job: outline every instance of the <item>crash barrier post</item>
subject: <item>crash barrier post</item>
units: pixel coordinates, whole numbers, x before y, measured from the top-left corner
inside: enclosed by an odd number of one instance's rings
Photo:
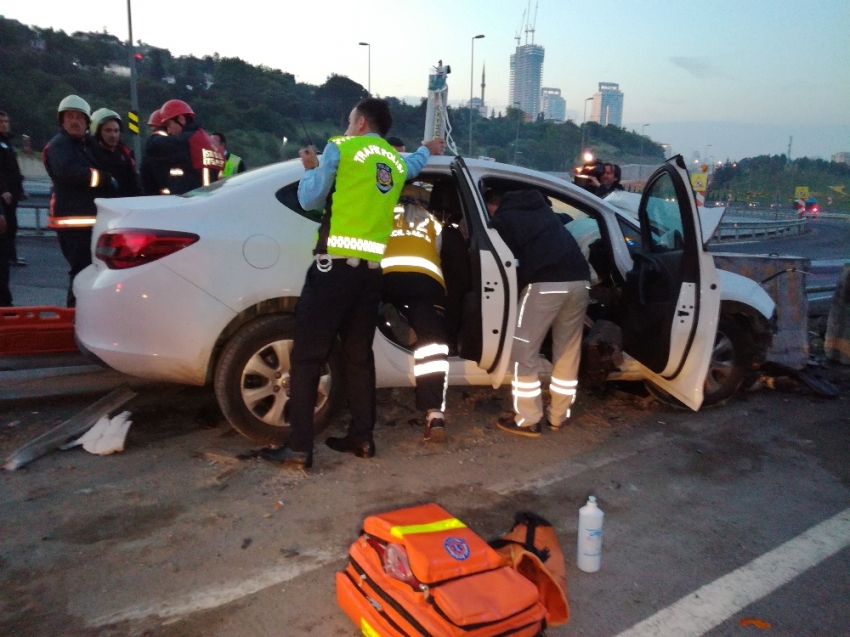
[[[42,306],[40,307],[17,307],[3,308],[0,312],[0,356],[65,353],[78,351],[74,337],[74,309]]]
[[[772,345],[766,359],[797,369],[804,367],[809,357],[808,322],[808,300],[806,292],[806,278],[810,263],[809,259],[796,257],[733,254],[732,253],[713,253],[715,265],[720,269],[736,273],[761,283],[762,287],[776,304],[777,323]]]
[[[828,318],[824,346],[825,354],[828,359],[836,361],[844,365],[850,365],[850,264],[846,264],[843,269],[836,288]]]

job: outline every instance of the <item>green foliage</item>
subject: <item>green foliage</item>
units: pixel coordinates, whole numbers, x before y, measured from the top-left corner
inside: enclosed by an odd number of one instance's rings
[[[226,133],[229,150],[243,157],[251,168],[297,155],[298,148],[311,140],[321,149],[328,138],[344,132],[351,107],[368,94],[364,87],[344,76],[333,74],[320,86],[296,82],[292,74],[262,66],[254,66],[238,58],[174,56],[167,50],[143,44],[136,48],[143,58],[136,63],[140,118],[144,124],[152,111],[174,97],[189,102],[206,131]],[[130,107],[128,78],[105,71],[108,66],[127,66],[130,54],[125,43],[108,33],[74,33],[29,27],[13,20],[0,18],[0,108],[10,113],[14,133],[31,135],[34,149],[41,149],[56,132],[56,107],[63,97],[74,92],[88,101],[93,110],[105,106],[124,114]],[[578,161],[583,133],[573,122],[559,123],[543,121],[525,122],[520,110],[510,109],[504,116],[485,118],[474,112],[473,153],[546,171],[569,171]],[[585,126],[585,143],[601,160],[625,163],[643,157],[645,161],[663,161],[662,147],[631,131],[590,123]],[[390,134],[403,138],[409,150],[414,150],[422,139],[426,109],[425,102],[410,105],[392,97],[388,98],[395,122]],[[469,109],[449,109],[453,135],[461,153],[467,154],[469,141]]]

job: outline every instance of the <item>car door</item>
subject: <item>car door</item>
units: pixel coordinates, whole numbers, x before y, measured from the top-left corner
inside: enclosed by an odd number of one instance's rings
[[[634,267],[626,276],[624,295],[623,343],[625,352],[638,361],[648,379],[693,409],[699,409],[703,399],[703,387],[715,339],[720,301],[719,278],[712,258],[703,245],[699,215],[685,163],[679,155],[667,162],[654,172],[647,182],[640,201],[639,214],[642,242],[640,249],[632,252]]]
[[[477,361],[479,367],[487,371],[490,376],[493,387],[501,386],[510,362],[516,315],[516,299],[517,295],[514,256],[502,240],[497,231],[489,227],[489,215],[476,183],[463,158],[458,157],[451,163],[451,169],[457,185],[469,232],[469,243],[473,290],[466,299],[464,311],[466,327],[460,344],[461,354],[464,358]]]

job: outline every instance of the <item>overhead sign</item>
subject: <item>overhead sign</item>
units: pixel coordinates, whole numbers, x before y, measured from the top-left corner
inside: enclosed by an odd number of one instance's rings
[[[705,192],[707,188],[707,174],[703,173],[692,173],[690,177],[693,190],[699,192]]]
[[[132,111],[128,111],[128,127],[129,131],[135,134],[139,134],[139,117],[137,112],[130,110]]]
[[[809,186],[797,186],[795,189],[795,199],[801,199],[806,200],[809,196]]]

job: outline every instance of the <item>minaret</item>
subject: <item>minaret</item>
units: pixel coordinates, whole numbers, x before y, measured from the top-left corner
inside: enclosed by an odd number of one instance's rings
[[[486,84],[485,79],[485,75],[486,65],[483,65],[482,68],[481,94],[481,109],[486,117],[485,100],[484,102],[485,94],[485,88]]]

